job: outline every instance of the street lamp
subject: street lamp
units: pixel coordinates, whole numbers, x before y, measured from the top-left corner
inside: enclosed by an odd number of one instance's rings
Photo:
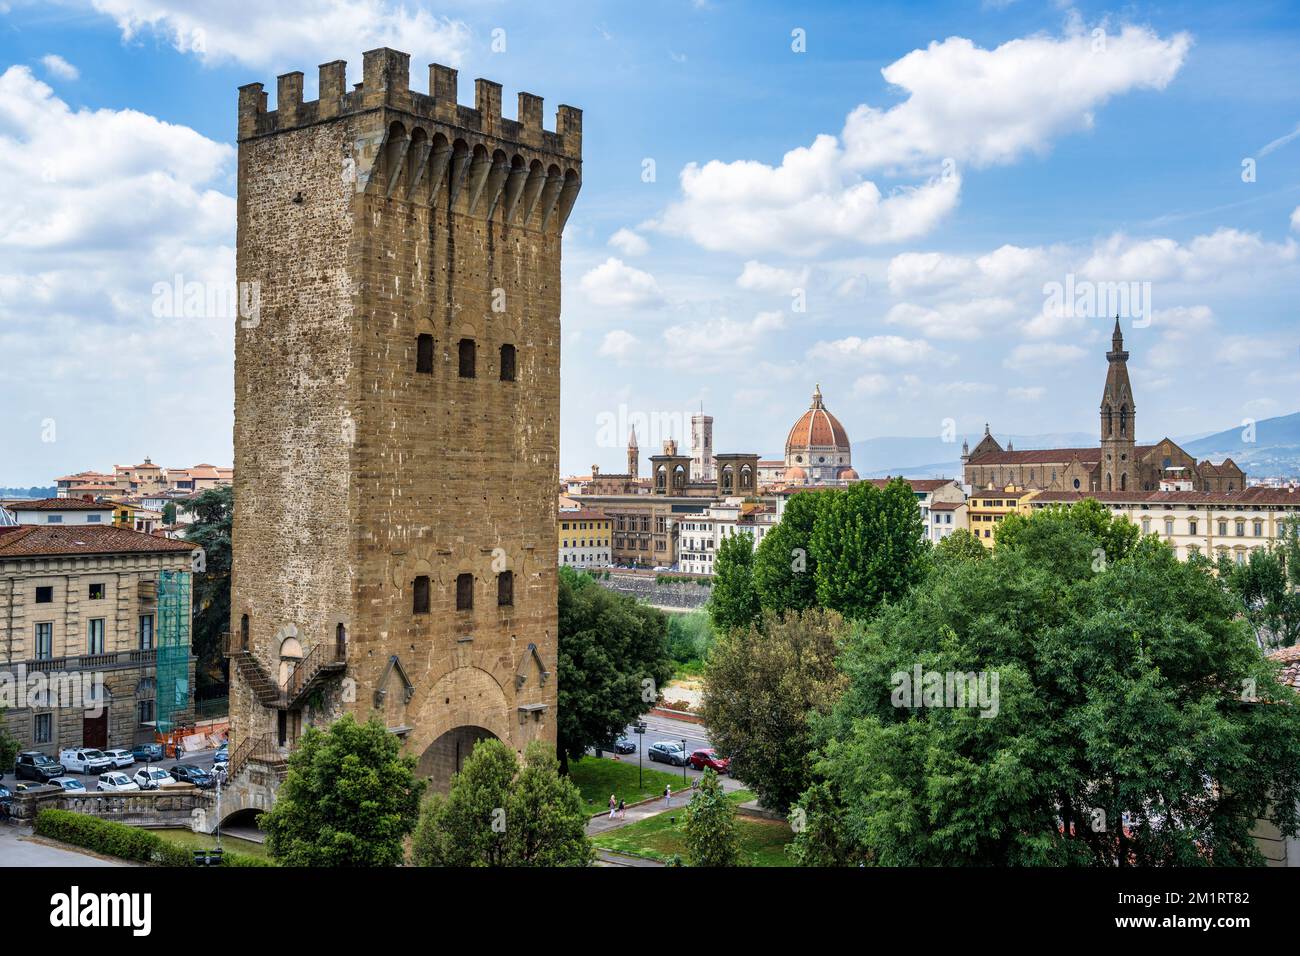
[[[634,732],[639,736],[638,753],[638,791],[643,793],[642,768],[643,740],[646,727],[645,722],[638,722],[634,727]]]
[[[683,753],[683,762],[682,767],[684,784],[687,779],[687,774],[686,770],[687,764],[686,756],[687,750],[686,746],[687,742],[685,738],[681,740],[683,747],[682,751]]]

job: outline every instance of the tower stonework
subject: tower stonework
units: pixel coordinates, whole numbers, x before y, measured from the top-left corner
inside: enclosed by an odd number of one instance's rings
[[[276,110],[269,111],[261,83],[239,88],[237,277],[259,308],[237,322],[235,396],[235,504],[231,616],[231,776],[267,780],[304,730],[352,712],[361,722],[377,714],[440,790],[479,739],[495,736],[519,751],[531,740],[555,741],[557,622],[556,486],[558,482],[561,235],[581,183],[581,111],[560,105],[554,131],[543,129],[541,97],[519,93],[517,120],[502,118],[500,85],[477,79],[474,109],[457,104],[457,71],[432,64],[427,95],[409,89],[409,56],[387,48],[365,52],[362,82],[347,91],[342,60],[320,66],[319,100],[303,103],[301,72],[279,77]]]
[[[1135,406],[1127,366],[1128,352],[1124,350],[1122,333],[1117,316],[1112,337],[1112,349],[1107,353],[1108,369],[1100,410],[1101,462],[1100,491],[1123,491],[1137,488],[1138,468],[1135,437]]]
[[[702,408],[699,413],[692,415],[691,422],[691,444],[692,458],[690,476],[691,480],[714,481],[713,422],[713,417],[704,414]]]

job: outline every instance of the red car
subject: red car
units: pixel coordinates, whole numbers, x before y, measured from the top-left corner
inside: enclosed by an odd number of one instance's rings
[[[719,756],[714,748],[695,750],[690,756],[689,763],[695,770],[702,770],[707,767],[720,774],[729,774],[729,758]]]

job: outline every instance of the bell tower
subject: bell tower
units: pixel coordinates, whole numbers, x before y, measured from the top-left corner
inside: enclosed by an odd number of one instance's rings
[[[1100,491],[1120,491],[1133,489],[1137,474],[1135,455],[1135,406],[1127,366],[1128,352],[1124,350],[1122,333],[1117,315],[1112,337],[1112,349],[1107,353],[1108,367],[1106,381],[1100,408],[1100,442],[1101,446]]]

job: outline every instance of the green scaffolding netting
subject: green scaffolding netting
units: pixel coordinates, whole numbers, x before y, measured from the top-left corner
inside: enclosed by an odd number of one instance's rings
[[[189,686],[188,671],[191,643],[190,631],[191,573],[166,571],[160,573],[158,588],[157,667],[156,694],[156,718],[158,731],[166,735],[175,728],[175,717],[187,711],[189,703]]]

